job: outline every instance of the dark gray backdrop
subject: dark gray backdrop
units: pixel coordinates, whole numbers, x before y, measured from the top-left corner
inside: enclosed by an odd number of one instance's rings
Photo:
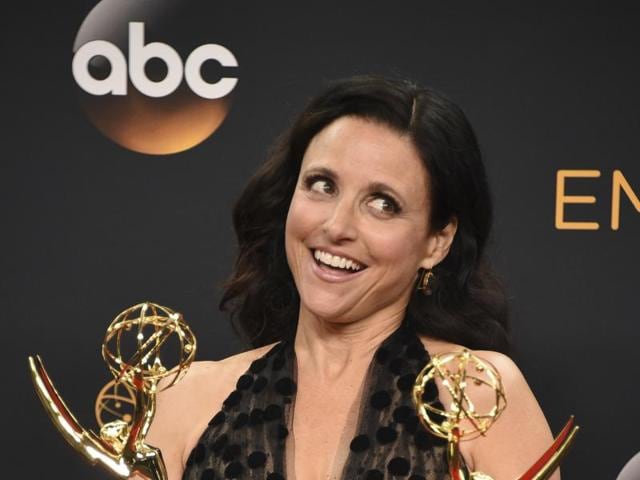
[[[234,246],[229,210],[270,143],[308,99],[329,79],[369,72],[408,76],[443,91],[463,106],[475,127],[483,147],[497,203],[492,257],[507,283],[512,301],[517,361],[540,402],[555,434],[572,412],[583,429],[563,466],[563,478],[613,478],[640,447],[636,429],[640,425],[637,346],[640,330],[637,306],[640,215],[623,194],[620,230],[610,230],[611,174],[618,168],[640,196],[638,122],[640,72],[637,59],[640,13],[620,5],[519,3],[504,7],[492,2],[340,2],[281,4],[270,2],[213,2],[194,13],[210,22],[211,40],[231,48],[240,64],[232,109],[220,129],[200,146],[176,155],[152,157],[125,150],[101,135],[84,116],[71,73],[72,44],[77,30],[95,3],[78,0],[66,2],[15,2],[5,7],[0,20],[2,112],[0,302],[2,317],[4,474],[8,478],[104,478],[74,454],[51,425],[33,391],[27,372],[27,354],[41,353],[62,394],[83,423],[93,424],[93,399],[108,377],[98,350],[107,324],[124,307],[149,299],[182,311],[200,341],[199,359],[218,359],[239,350],[226,318],[216,310],[221,283],[230,270]],[[559,230],[554,226],[556,173],[560,169],[599,169],[601,178],[566,181],[568,194],[597,195],[597,204],[568,206],[569,219],[599,221],[598,231]],[[173,25],[188,35],[189,24]]]

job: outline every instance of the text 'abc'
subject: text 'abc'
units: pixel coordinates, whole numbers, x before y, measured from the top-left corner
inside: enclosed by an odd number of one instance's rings
[[[223,77],[214,83],[207,83],[202,77],[200,71],[202,64],[208,60],[214,60],[224,67],[237,67],[238,63],[233,53],[220,44],[205,44],[194,49],[187,58],[184,67],[179,54],[175,49],[165,43],[155,42],[144,44],[144,22],[129,22],[129,66],[122,51],[113,43],[102,40],[91,41],[81,46],[74,55],[72,63],[72,73],[79,86],[88,93],[95,95],[126,95],[128,79],[141,93],[150,97],[166,97],[177,89],[182,81],[183,75],[192,91],[199,96],[208,99],[214,99],[224,97],[234,89],[238,81],[236,77]],[[110,74],[105,79],[96,79],[89,73],[89,61],[96,56],[103,56],[110,62],[111,68]],[[167,75],[160,81],[150,81],[145,72],[145,65],[151,58],[158,58],[167,65]]]

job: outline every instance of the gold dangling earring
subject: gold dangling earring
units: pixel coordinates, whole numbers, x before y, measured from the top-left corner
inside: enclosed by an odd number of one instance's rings
[[[417,286],[417,290],[421,291],[425,295],[430,295],[434,292],[429,284],[431,279],[434,275],[431,268],[426,269],[422,269],[421,275]]]

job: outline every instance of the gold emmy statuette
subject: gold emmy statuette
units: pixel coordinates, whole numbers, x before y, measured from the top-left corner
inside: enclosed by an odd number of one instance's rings
[[[39,356],[29,357],[30,372],[37,393],[51,419],[68,443],[93,464],[99,464],[119,478],[127,478],[137,472],[153,480],[166,480],[167,476],[160,450],[144,442],[155,412],[155,397],[158,392],[172,386],[183,377],[195,357],[196,343],[194,335],[180,314],[156,304],[146,302],[127,309],[118,315],[107,329],[102,348],[102,355],[115,379],[104,388],[98,398],[96,412],[101,429],[98,435],[82,426],[68,408],[54,386]],[[160,352],[163,347],[165,356],[171,347],[177,366],[167,369],[161,361]],[[106,424],[100,420],[105,413],[111,413],[117,419]],[[132,412],[124,414],[118,411],[125,402]],[[166,381],[159,389],[158,382],[167,377]]]
[[[418,375],[413,390],[413,400],[422,424],[431,433],[448,441],[447,452],[451,480],[492,480],[490,476],[481,472],[470,472],[463,459],[459,447],[459,443],[485,434],[507,406],[506,398],[499,373],[493,365],[465,349],[458,352],[446,353],[434,356]],[[571,444],[579,427],[574,425],[574,419],[572,415],[549,449],[517,480],[547,480],[555,470]],[[450,408],[442,408],[440,403],[423,400],[423,395],[428,386],[437,389],[437,385],[427,385],[436,381],[441,383],[451,397]],[[490,388],[493,392],[493,405],[486,411],[480,412],[473,400],[471,391],[475,388]]]

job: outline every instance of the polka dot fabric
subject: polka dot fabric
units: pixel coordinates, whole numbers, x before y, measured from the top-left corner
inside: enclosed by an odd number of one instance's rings
[[[354,438],[349,446],[350,452],[342,472],[341,479],[363,479],[444,480],[449,478],[446,456],[446,441],[428,433],[420,423],[411,398],[412,388],[418,373],[430,360],[421,341],[404,319],[405,323],[380,345],[370,365],[361,403],[361,408]],[[437,389],[433,389],[422,399],[440,407]]]
[[[446,442],[426,432],[420,424],[412,403],[411,390],[417,374],[430,361],[422,343],[405,320],[402,325],[380,345],[369,367],[354,436],[344,448],[349,449],[340,480],[362,479],[449,480],[446,458]],[[215,414],[187,460],[183,480],[245,479],[285,480],[287,471],[286,444],[290,429],[296,390],[296,359],[292,341],[283,341],[272,348],[265,356],[254,361],[246,372],[238,379],[235,390],[231,392],[223,403],[221,411]],[[439,405],[436,388],[425,393],[423,400]]]

